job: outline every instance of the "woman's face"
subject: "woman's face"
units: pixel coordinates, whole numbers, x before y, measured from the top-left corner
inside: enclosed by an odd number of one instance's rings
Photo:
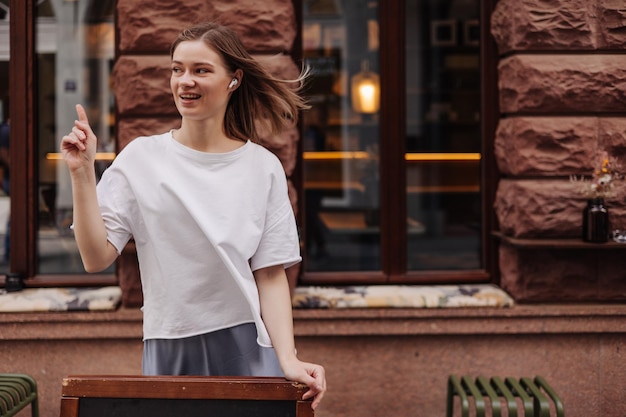
[[[170,85],[177,108],[183,118],[199,120],[217,117],[223,117],[231,92],[237,87],[229,89],[229,84],[233,78],[233,74],[226,68],[220,55],[202,41],[184,41],[179,44],[175,50],[172,57]]]

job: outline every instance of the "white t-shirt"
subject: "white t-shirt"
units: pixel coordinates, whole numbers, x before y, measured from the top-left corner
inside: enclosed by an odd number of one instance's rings
[[[270,338],[261,319],[258,292],[252,271],[264,267],[278,265],[290,266],[301,261],[296,222],[288,196],[286,177],[278,158],[267,149],[250,141],[234,151],[216,154],[196,151],[181,144],[170,133],[138,138],[127,145],[103,175],[97,187],[100,208],[106,227],[109,240],[120,252],[132,236],[135,240],[140,268],[144,298],[144,339],[189,337],[250,322],[256,323],[259,345],[271,346]]]

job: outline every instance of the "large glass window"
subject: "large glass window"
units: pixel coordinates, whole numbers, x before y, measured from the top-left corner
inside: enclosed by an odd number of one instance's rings
[[[9,48],[10,42],[9,38],[10,34],[9,25],[9,0],[1,0],[0,3],[0,273],[5,273],[9,271],[9,257],[10,253],[9,234],[10,206],[10,154],[9,149],[10,131],[9,102],[9,65],[10,53]]]
[[[314,109],[305,113],[303,141],[305,217],[306,221],[306,270],[311,271],[330,271],[377,270],[381,269],[379,211],[380,207],[378,150],[379,146],[379,101],[380,85],[378,71],[379,60],[378,2],[365,0],[343,1],[305,1],[304,42],[304,57],[312,72],[312,80],[306,93]]]
[[[42,274],[68,274],[85,272],[70,227],[72,220],[72,195],[69,173],[58,150],[61,137],[72,129],[76,117],[75,106],[78,102],[86,108],[90,122],[99,140],[96,170],[101,173],[113,157],[115,151],[113,95],[111,91],[110,76],[114,58],[114,46],[113,1],[76,1],[47,0],[38,2],[36,9],[36,48],[38,117],[36,131],[38,189],[37,248],[37,273]],[[112,266],[106,273],[114,271]]]
[[[116,281],[113,266],[96,277],[85,274],[70,227],[72,216],[72,201],[69,174],[59,152],[60,138],[70,130],[76,117],[75,104],[81,103],[87,110],[91,124],[99,139],[96,171],[100,174],[115,156],[113,99],[110,78],[114,57],[114,0],[0,0],[0,94],[4,111],[10,106],[10,187],[3,187],[0,199],[10,200],[10,213],[0,203],[0,234],[3,260],[2,272],[16,274],[29,280],[30,286],[71,285],[87,283],[91,285],[110,285]],[[10,218],[5,230],[3,221],[6,217]],[[11,97],[10,105],[4,97]]]
[[[389,281],[412,275],[418,282],[420,272],[431,278],[433,273],[483,269],[482,260],[481,131],[480,0],[397,0],[384,6],[395,8],[395,13],[379,10],[378,1],[362,0],[303,1],[303,56],[313,73],[306,94],[313,108],[303,114],[303,188],[305,277],[328,272],[375,272],[364,276],[369,280]],[[394,61],[389,63],[390,51],[397,51]],[[459,274],[449,274],[450,280]]]
[[[481,205],[480,186],[481,137],[480,120],[480,105],[479,2],[475,0],[406,0],[406,82],[407,116],[406,120],[407,230],[408,236],[407,269],[412,270],[439,270],[476,269],[480,268]]]

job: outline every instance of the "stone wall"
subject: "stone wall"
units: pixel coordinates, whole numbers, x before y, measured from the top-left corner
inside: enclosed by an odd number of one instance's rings
[[[504,235],[515,238],[538,239],[581,238],[582,212],[586,199],[569,179],[571,175],[590,175],[606,153],[626,166],[626,56],[622,53],[626,45],[626,4],[620,1],[604,0],[499,0],[492,15],[491,30],[499,51],[498,74],[500,117],[495,139],[495,156],[502,177],[497,188],[495,208],[500,230]],[[622,249],[607,250],[601,246],[581,249],[535,249],[503,244],[500,250],[501,285],[519,301],[597,301],[626,299],[626,280],[623,276],[626,258]],[[612,227],[616,229],[626,229],[626,183],[618,184],[614,197],[607,199]]]
[[[169,86],[170,66],[169,48],[171,44],[181,30],[196,23],[206,21],[217,21],[230,27],[237,32],[247,50],[275,75],[284,78],[297,78],[300,69],[291,57],[295,39],[298,32],[293,1],[289,0],[272,0],[264,2],[220,0],[214,1],[188,0],[118,0],[116,12],[116,45],[117,57],[112,76],[117,108],[117,130],[118,150],[122,150],[126,144],[138,136],[160,133],[179,126],[180,120],[172,98]],[[134,246],[130,245],[124,252],[117,267],[124,293],[123,305],[130,306],[141,305],[141,297]],[[262,143],[279,157],[289,178],[294,171],[297,159],[298,130],[294,127],[278,137],[263,138]],[[297,208],[297,195],[293,183],[289,182],[291,199],[295,211]],[[298,271],[296,266],[288,271],[290,282],[294,285]]]
[[[566,417],[626,417],[626,403],[623,398],[626,387],[626,367],[620,366],[626,358],[626,330],[623,324],[626,319],[626,304],[612,306],[516,306],[512,308],[424,309],[338,309],[294,311],[294,328],[299,357],[324,364],[327,372],[328,392],[316,412],[315,417],[442,417],[446,415],[446,385],[448,375],[532,377],[542,375],[562,398]],[[137,309],[122,308],[116,311],[97,312],[0,313],[0,372],[18,372],[30,374],[38,383],[40,417],[58,417],[63,378],[72,375],[138,375],[141,371],[142,343],[142,313]],[[17,415],[27,417],[31,415],[28,407]]]

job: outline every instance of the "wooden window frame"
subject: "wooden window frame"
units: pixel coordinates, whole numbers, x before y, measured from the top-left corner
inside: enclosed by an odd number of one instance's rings
[[[481,0],[480,5],[480,35],[481,91],[482,96],[481,109],[482,157],[481,182],[482,223],[481,238],[481,259],[483,268],[476,270],[446,271],[407,271],[407,240],[397,238],[406,235],[405,224],[390,219],[406,219],[406,194],[398,191],[406,189],[405,141],[388,141],[380,150],[381,169],[380,173],[381,229],[381,271],[302,272],[300,282],[307,285],[396,284],[430,284],[486,282],[499,283],[497,259],[497,243],[489,231],[497,229],[495,212],[492,208],[499,176],[494,157],[493,146],[499,111],[497,81],[497,48],[490,32],[490,19],[497,0]],[[405,91],[405,0],[386,1],[385,7],[379,7],[380,43],[380,72],[381,88],[380,131],[391,137],[406,137],[405,124],[398,122],[406,120],[405,96],[397,92]],[[302,161],[300,157],[297,167],[298,175],[293,178],[303,196]],[[302,59],[303,54],[301,36],[296,41],[295,57]],[[297,5],[299,28],[303,28],[302,4]],[[304,203],[301,197],[299,214],[304,212]],[[300,224],[305,224],[304,219],[300,219]]]
[[[117,278],[113,275],[98,275],[78,274],[56,275],[49,274],[37,275],[37,262],[38,192],[37,151],[36,131],[37,115],[36,91],[37,87],[36,37],[35,32],[36,22],[34,0],[10,0],[10,45],[9,84],[11,131],[11,145],[10,149],[13,173],[11,177],[11,235],[10,272],[18,274],[25,279],[26,286],[88,286],[111,285],[117,283]]]

